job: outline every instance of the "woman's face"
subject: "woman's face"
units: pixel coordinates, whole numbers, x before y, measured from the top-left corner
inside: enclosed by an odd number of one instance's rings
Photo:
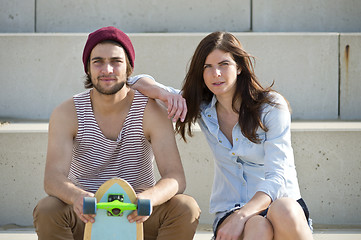
[[[237,64],[234,60],[231,53],[227,52],[217,49],[215,49],[208,55],[205,61],[203,75],[204,81],[206,85],[211,92],[217,96],[217,98],[222,97],[228,96],[233,97],[234,92],[236,88],[237,75],[240,74]]]

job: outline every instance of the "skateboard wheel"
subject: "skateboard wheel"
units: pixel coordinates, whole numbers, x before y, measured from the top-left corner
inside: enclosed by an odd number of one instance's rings
[[[152,210],[151,203],[150,199],[138,199],[137,207],[137,211],[139,216],[150,216]]]
[[[92,197],[84,197],[83,200],[83,213],[86,214],[96,214],[96,208],[97,202],[96,198]]]

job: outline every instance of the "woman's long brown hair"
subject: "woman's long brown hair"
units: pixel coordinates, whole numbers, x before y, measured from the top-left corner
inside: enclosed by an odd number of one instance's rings
[[[203,75],[204,64],[207,57],[213,50],[218,49],[231,54],[241,72],[237,77],[236,91],[233,97],[232,104],[233,110],[240,115],[238,121],[243,135],[251,141],[255,143],[261,142],[256,133],[259,127],[265,131],[268,131],[261,121],[261,106],[266,103],[275,105],[269,93],[273,84],[267,89],[263,88],[259,82],[254,72],[253,62],[254,58],[245,51],[241,44],[235,36],[226,32],[213,32],[207,36],[201,41],[196,49],[192,59],[182,87],[183,96],[186,100],[187,104],[188,112],[184,122],[178,121],[176,124],[176,132],[181,134],[182,138],[186,141],[186,131],[191,138],[192,134],[191,127],[200,116],[200,107],[203,102],[208,103],[212,100],[213,94],[206,86],[204,82]],[[236,103],[241,103],[237,110]]]

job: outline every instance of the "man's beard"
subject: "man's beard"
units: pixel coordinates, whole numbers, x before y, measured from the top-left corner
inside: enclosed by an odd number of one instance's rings
[[[114,86],[109,89],[106,89],[102,87],[100,83],[101,81],[98,80],[97,84],[93,84],[93,87],[100,93],[106,95],[113,95],[120,91],[124,86],[125,85],[125,81],[119,82],[121,83],[116,83]]]

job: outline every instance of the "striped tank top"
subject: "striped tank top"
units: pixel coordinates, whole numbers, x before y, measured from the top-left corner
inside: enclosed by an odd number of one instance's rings
[[[134,97],[130,110],[124,122],[123,127],[116,141],[108,139],[104,136],[96,121],[92,108],[90,97],[90,89],[73,97],[77,114],[78,122],[78,131],[74,141],[72,160],[68,177],[75,185],[86,191],[94,193],[105,181],[114,178],[121,178],[127,180],[137,193],[139,193],[155,185],[155,180],[153,168],[153,163],[154,155],[150,144],[144,135],[143,128],[143,120],[144,110],[149,98],[136,91]]]

